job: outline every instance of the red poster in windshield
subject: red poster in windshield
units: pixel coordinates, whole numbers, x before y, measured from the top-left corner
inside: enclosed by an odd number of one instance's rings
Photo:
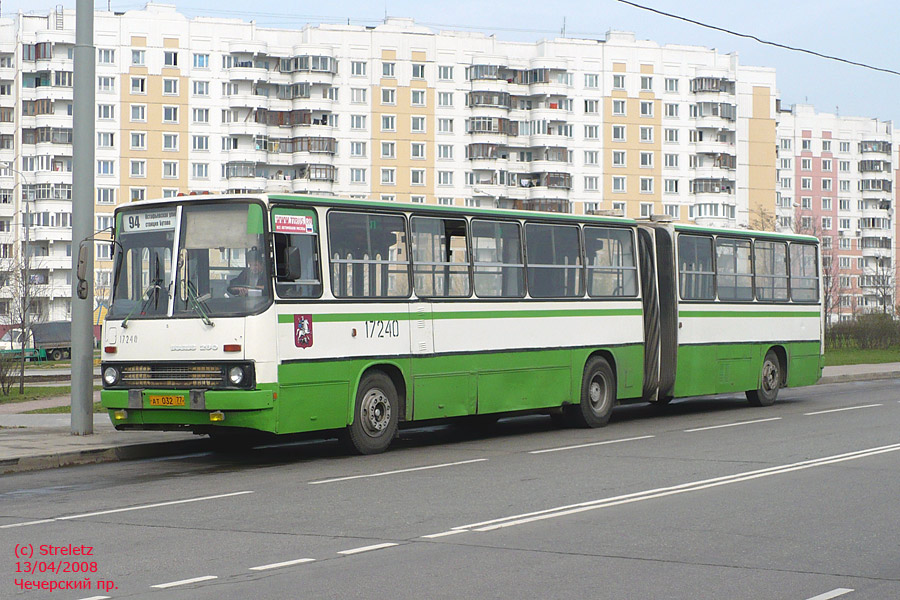
[[[313,323],[311,314],[295,315],[294,316],[294,338],[295,346],[299,348],[307,348],[313,345],[313,331],[312,329]]]

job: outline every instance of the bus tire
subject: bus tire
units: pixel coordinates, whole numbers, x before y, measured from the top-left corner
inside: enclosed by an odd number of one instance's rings
[[[772,406],[776,400],[778,394],[778,390],[781,386],[783,377],[783,370],[778,357],[774,350],[770,349],[766,354],[761,369],[759,389],[755,390],[749,390],[745,392],[747,399],[752,406]]]
[[[399,401],[395,386],[390,378],[382,371],[373,371],[366,374],[360,382],[356,396],[353,422],[347,427],[347,440],[352,451],[366,455],[384,452],[389,446],[397,432],[399,419]]]
[[[581,392],[581,400],[578,406],[569,408],[570,417],[575,426],[586,428],[604,427],[608,422],[616,402],[616,379],[613,370],[605,359],[599,357],[595,357],[588,360],[585,366]]]

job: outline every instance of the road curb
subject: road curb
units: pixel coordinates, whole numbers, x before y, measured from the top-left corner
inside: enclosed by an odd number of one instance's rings
[[[49,469],[68,466],[93,464],[144,459],[204,451],[208,449],[208,440],[204,439],[154,442],[101,448],[94,448],[82,450],[0,460],[0,474],[6,474]]]
[[[823,376],[816,384],[817,385],[863,381],[867,381],[882,380],[900,378],[900,371],[887,371],[885,372],[879,372],[859,374],[851,374],[827,376]]]

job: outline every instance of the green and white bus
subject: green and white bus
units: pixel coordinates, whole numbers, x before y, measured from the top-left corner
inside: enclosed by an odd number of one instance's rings
[[[823,365],[822,298],[817,240],[808,236],[719,229],[610,217],[404,204],[271,194],[179,197],[120,206],[115,214],[114,289],[103,332],[102,401],[117,429],[188,430],[221,438],[252,431],[279,434],[335,430],[359,453],[384,452],[402,424],[468,416],[489,420],[503,414],[543,412],[580,427],[604,426],[618,400],[666,402],[676,397],[743,391],[756,406],[773,404],[780,387],[810,385],[819,379]]]

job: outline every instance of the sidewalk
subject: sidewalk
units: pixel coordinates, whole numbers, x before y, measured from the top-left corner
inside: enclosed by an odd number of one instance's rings
[[[15,404],[0,404],[0,474],[43,469],[72,465],[136,459],[204,451],[208,448],[205,437],[189,433],[142,431],[116,432],[106,413],[94,414],[94,434],[90,436],[73,436],[70,432],[70,414],[22,414],[28,411],[43,408],[69,405],[69,395]],[[870,365],[854,365],[825,368],[820,384],[900,378],[900,362]],[[95,401],[99,401],[99,391],[95,391]]]

